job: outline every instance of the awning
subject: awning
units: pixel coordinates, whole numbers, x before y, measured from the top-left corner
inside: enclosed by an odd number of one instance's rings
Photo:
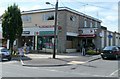
[[[67,32],[67,36],[72,36],[77,37],[79,35],[77,33],[69,32]]]
[[[79,35],[79,37],[96,37],[96,35],[94,34],[87,34],[83,35]]]

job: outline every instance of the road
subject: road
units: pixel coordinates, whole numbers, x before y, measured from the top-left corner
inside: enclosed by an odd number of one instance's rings
[[[20,62],[16,61],[5,61],[1,63],[0,61],[0,64],[2,64],[2,77],[118,77],[118,74],[120,67],[118,60],[104,60],[100,59],[98,60],[97,60],[90,62],[85,63],[78,65],[61,66],[51,67],[32,67],[22,66]]]

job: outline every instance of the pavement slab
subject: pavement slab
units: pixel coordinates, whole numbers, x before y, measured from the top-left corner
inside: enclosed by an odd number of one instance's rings
[[[23,66],[30,66],[37,67],[35,66],[40,67],[44,67],[59,66],[64,66],[78,64],[83,64],[87,62],[91,62],[100,58],[102,58],[98,55],[94,56],[85,55],[87,56],[78,55],[80,56],[76,55],[71,56],[73,55],[56,55],[56,58],[55,59],[51,57],[53,55],[47,54],[26,54],[25,57],[28,57],[26,58],[21,58],[21,62]],[[26,59],[28,58],[28,60]]]

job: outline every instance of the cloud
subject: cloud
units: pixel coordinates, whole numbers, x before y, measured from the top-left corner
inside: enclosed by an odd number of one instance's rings
[[[116,5],[118,5],[117,1],[119,0],[59,0],[59,6],[67,6],[71,8],[81,12],[86,14],[93,17],[98,18],[101,20],[102,20],[102,25],[104,25],[108,27],[108,29],[112,30],[110,31],[119,30],[117,29],[118,27],[117,28],[118,20],[118,6]],[[45,4],[46,0],[1,0],[0,3],[0,11],[1,9],[0,16],[3,13],[8,6],[9,5],[14,3],[15,1],[18,4],[22,12],[23,11],[32,10],[36,9],[40,9],[52,7],[54,6],[48,5]],[[49,2],[53,4],[55,4],[56,0],[47,0],[47,2]],[[88,4],[87,3],[92,5],[87,5],[84,7],[85,4]],[[97,6],[101,6],[102,7],[97,7]],[[114,30],[113,28],[114,26]]]
[[[119,0],[62,0],[62,2],[119,2]],[[7,3],[12,2],[45,2],[46,0],[1,0],[0,3],[2,3],[6,2],[4,3],[9,2]],[[56,2],[56,0],[47,0],[49,2]],[[61,1],[59,0],[58,0],[59,2]]]
[[[6,9],[5,7],[1,7],[0,10],[0,16],[3,14]]]
[[[108,21],[113,21],[111,22],[116,21],[118,20],[118,17],[116,16],[107,16],[104,18]]]

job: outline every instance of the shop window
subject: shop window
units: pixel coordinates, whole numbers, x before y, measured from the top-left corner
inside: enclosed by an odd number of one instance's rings
[[[48,20],[54,20],[54,13],[53,12],[51,13],[45,13],[43,16],[43,20],[47,21]]]
[[[52,37],[38,37],[38,49],[41,49],[42,51],[42,48],[49,48],[47,49],[51,48],[49,49],[53,48]]]
[[[67,41],[72,41],[73,39],[73,37],[67,36]]]
[[[25,22],[31,22],[31,16],[29,15],[23,15],[22,17],[22,21]]]

